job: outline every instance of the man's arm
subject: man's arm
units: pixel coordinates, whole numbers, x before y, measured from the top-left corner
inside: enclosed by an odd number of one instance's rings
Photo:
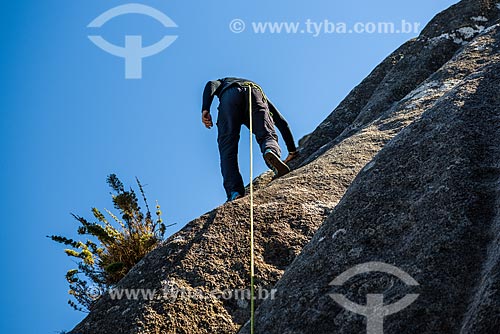
[[[221,81],[217,80],[213,80],[215,81],[210,81],[206,84],[203,92],[202,101],[202,111],[206,110],[209,111],[213,100],[216,93],[218,89],[221,85]]]
[[[202,122],[206,128],[210,129],[213,125],[212,117],[210,113],[210,108],[215,95],[217,91],[221,84],[219,80],[210,81],[206,84],[203,92],[202,101]]]
[[[272,102],[268,98],[268,103],[269,109],[272,115],[273,120],[276,126],[281,134],[286,145],[289,153],[293,153],[297,151],[297,147],[296,147],[292,133],[288,123],[281,113],[277,109]]]

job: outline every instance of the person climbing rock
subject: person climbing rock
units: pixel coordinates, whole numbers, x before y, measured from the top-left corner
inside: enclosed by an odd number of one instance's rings
[[[296,156],[296,149],[292,134],[287,122],[272,103],[268,100],[261,87],[254,82],[246,79],[230,77],[207,82],[203,92],[202,107],[202,123],[209,129],[213,127],[213,123],[210,108],[215,95],[219,98],[218,114],[217,118],[218,138],[217,138],[220,157],[221,170],[223,178],[223,183],[227,196],[228,202],[244,196],[245,192],[242,176],[239,171],[238,160],[237,156],[241,125],[249,126],[249,94],[251,90],[253,131],[266,163],[274,172],[276,177],[280,177],[288,173],[291,169],[280,159],[281,151],[274,125],[273,119],[277,120],[276,124],[283,136],[290,154],[287,158],[288,162]]]

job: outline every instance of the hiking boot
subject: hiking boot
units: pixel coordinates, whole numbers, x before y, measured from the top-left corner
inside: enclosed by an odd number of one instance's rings
[[[227,202],[230,202],[243,197],[239,192],[234,191],[232,192],[231,193],[229,197],[228,196]]]
[[[290,168],[280,159],[280,157],[275,154],[271,149],[267,149],[264,153],[264,159],[269,167],[274,171],[275,177],[276,178],[280,177],[290,172]]]

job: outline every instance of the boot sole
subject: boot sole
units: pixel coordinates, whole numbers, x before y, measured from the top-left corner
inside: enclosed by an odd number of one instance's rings
[[[290,172],[290,168],[275,154],[272,152],[266,152],[264,156],[264,159],[277,170],[277,175],[276,173],[275,178],[281,177],[282,176]]]

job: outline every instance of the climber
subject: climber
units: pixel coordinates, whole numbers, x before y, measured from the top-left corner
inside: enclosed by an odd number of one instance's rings
[[[267,165],[274,171],[275,177],[279,177],[288,173],[290,169],[280,158],[281,151],[272,119],[276,119],[276,125],[282,134],[290,154],[285,161],[288,162],[297,156],[297,152],[293,137],[287,122],[272,103],[267,99],[260,86],[249,80],[238,78],[224,78],[207,82],[203,92],[202,111],[202,122],[209,130],[213,125],[212,117],[210,113],[210,109],[214,96],[218,96],[219,100],[217,123],[218,131],[218,143],[223,183],[229,202],[244,196],[245,192],[242,176],[239,171],[237,156],[241,125],[249,126],[249,112],[248,108],[249,100],[248,91],[252,91],[252,113],[253,131]]]

